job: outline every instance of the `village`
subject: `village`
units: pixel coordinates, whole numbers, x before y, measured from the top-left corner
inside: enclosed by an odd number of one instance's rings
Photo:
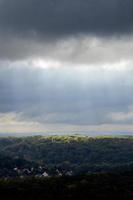
[[[57,168],[50,170],[47,168],[42,166],[38,166],[38,167],[25,168],[21,168],[15,167],[9,172],[11,173],[8,173],[6,177],[4,174],[4,177],[8,178],[13,177],[17,177],[22,178],[29,177],[44,178],[56,176],[56,177],[67,176],[71,176],[73,175],[73,171],[72,170],[60,169]]]

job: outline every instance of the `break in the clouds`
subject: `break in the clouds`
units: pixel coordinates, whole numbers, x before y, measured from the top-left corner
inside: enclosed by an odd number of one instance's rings
[[[133,70],[133,60],[132,56],[133,46],[133,2],[130,0],[0,0],[0,132],[17,132],[21,133],[25,132],[49,132],[104,131],[133,130],[133,96],[132,98],[133,82],[132,78]]]
[[[42,131],[48,129],[54,131],[59,131],[61,125],[61,131],[65,131],[66,127],[69,127],[69,131],[73,130],[85,130],[88,126],[88,131],[93,125],[94,130],[101,126],[107,125],[110,130],[111,126],[122,125],[131,126],[133,119],[133,105],[132,88],[133,90],[132,70],[122,70],[117,72],[115,69],[111,71],[103,69],[97,70],[74,68],[65,68],[57,69],[49,68],[45,69],[32,66],[28,67],[19,62],[19,66],[2,67],[0,70],[0,88],[1,92],[0,101],[0,110],[2,114],[1,116],[8,119],[4,122],[9,123],[12,128],[12,121],[16,125],[17,129],[24,130],[29,122],[30,128],[26,129],[31,131],[40,130],[40,125]]]

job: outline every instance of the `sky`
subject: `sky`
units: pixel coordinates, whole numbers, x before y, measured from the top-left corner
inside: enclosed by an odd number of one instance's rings
[[[66,133],[83,133],[87,132],[92,133],[96,132],[103,133],[111,132],[116,133],[124,131],[124,133],[133,132],[133,55],[133,1],[129,0],[0,0],[0,133],[15,133],[19,134],[38,133],[57,133],[61,134]]]

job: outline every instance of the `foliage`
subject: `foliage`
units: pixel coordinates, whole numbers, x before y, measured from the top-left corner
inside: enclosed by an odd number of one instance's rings
[[[23,200],[21,199],[30,200],[45,200],[43,199],[52,200],[69,200],[78,199],[76,200],[100,199],[104,200],[109,199],[109,200],[120,199],[122,200],[133,199],[133,173],[126,173],[122,174],[93,174],[86,176],[60,177],[56,177],[41,179],[34,178],[30,179],[16,179],[0,180],[0,193],[1,199],[8,200]]]
[[[27,167],[45,166],[51,173],[55,169],[68,170],[72,170],[74,174],[85,174],[99,172],[123,171],[124,170],[132,171],[133,167],[133,137],[129,137],[125,136],[121,137],[91,137],[75,135],[76,136],[51,136],[47,137],[39,136],[32,137],[14,138],[0,138],[0,176],[4,169],[10,169],[14,167],[18,167],[22,168]]]

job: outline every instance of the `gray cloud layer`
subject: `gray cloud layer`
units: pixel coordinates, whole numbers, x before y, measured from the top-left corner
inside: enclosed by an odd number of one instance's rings
[[[130,110],[133,103],[133,99],[132,92],[133,88],[132,71],[120,72],[115,74],[107,71],[90,72],[90,70],[86,71],[85,73],[74,69],[70,71],[67,69],[58,70],[25,68],[0,68],[0,89],[1,93],[0,98],[0,113],[7,113],[12,112],[21,114],[21,119],[25,119],[33,121],[37,121],[43,123],[60,123],[84,125],[91,125],[111,123],[124,123],[124,114],[127,114],[125,119],[126,123],[133,123],[133,116]],[[129,79],[126,79],[127,75]]]
[[[0,59],[16,60],[27,59],[35,57],[42,57],[46,59],[61,60],[77,63],[93,63],[116,62],[122,59],[130,59],[132,56],[130,52],[132,52],[132,37],[128,40],[129,35],[132,36],[133,26],[133,2],[130,0],[0,0]]]
[[[26,34],[39,34],[46,37],[57,37],[57,36],[81,33],[89,34],[95,34],[99,33],[104,34],[118,34],[130,32],[133,30],[133,2],[130,0],[0,0],[0,27],[2,31],[8,30],[24,36],[26,32]]]
[[[0,114],[3,113],[13,117],[15,113],[20,116],[19,120],[51,124],[89,125],[114,124],[132,124],[133,120],[133,98],[132,94],[133,86],[133,81],[132,77],[133,71],[133,60],[132,56],[133,46],[133,39],[132,35],[133,29],[133,0],[0,0]]]

